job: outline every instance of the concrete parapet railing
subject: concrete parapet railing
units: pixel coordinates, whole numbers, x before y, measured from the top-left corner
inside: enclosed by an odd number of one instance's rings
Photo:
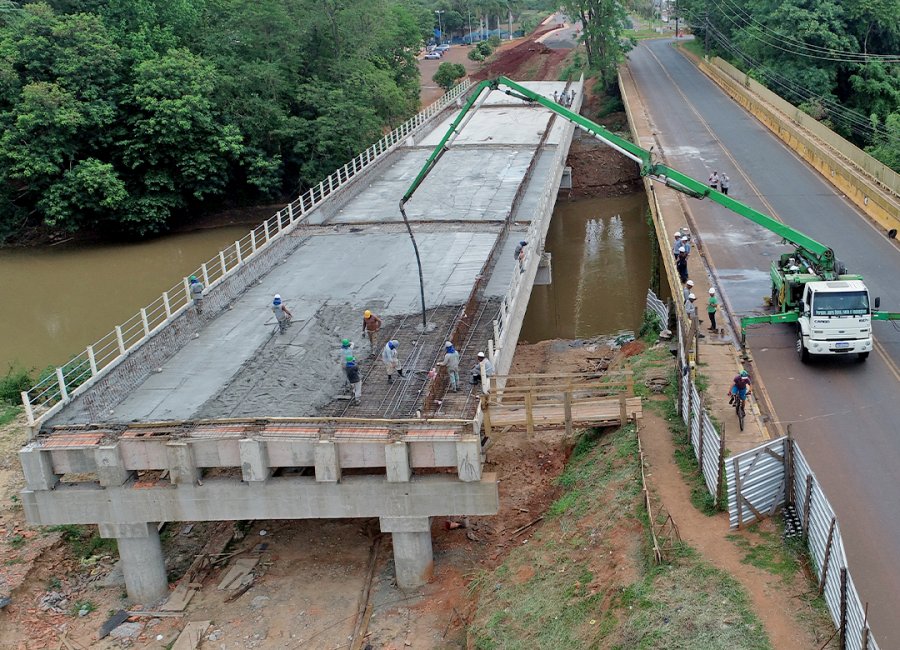
[[[133,351],[184,314],[192,305],[188,277],[184,277],[155,300],[100,339],[59,367],[21,395],[29,425],[33,432],[46,420],[118,365]],[[204,296],[212,296],[221,284],[245,267],[247,263],[306,220],[308,214],[334,193],[407,140],[410,136],[466,93],[472,84],[466,78],[437,101],[394,130],[271,217],[225,248],[193,272],[204,285]]]
[[[816,169],[885,230],[900,229],[900,174],[843,138],[795,106],[722,59],[716,57],[709,61],[699,61],[700,68],[715,81],[732,97]]]

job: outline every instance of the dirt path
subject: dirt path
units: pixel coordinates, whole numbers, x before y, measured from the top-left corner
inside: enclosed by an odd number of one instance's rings
[[[730,574],[743,585],[750,597],[754,610],[763,623],[773,647],[782,650],[820,648],[824,640],[818,640],[797,618],[803,619],[810,607],[795,596],[809,590],[800,576],[796,575],[789,581],[766,571],[744,563],[745,553],[727,537],[735,532],[729,530],[727,517],[723,515],[708,517],[696,509],[690,499],[690,489],[683,479],[674,459],[675,448],[666,422],[656,414],[645,409],[644,423],[641,432],[641,439],[649,467],[649,481],[678,525],[683,541],[696,549],[712,564]],[[752,533],[740,531],[736,534],[755,542]]]

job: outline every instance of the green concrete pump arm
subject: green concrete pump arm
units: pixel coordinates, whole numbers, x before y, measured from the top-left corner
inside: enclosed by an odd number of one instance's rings
[[[579,127],[594,137],[637,163],[642,177],[649,177],[671,188],[697,199],[707,198],[773,232],[795,247],[799,254],[816,273],[826,279],[834,279],[836,275],[833,250],[779,221],[711,188],[706,184],[664,165],[652,162],[652,153],[607,130],[603,127],[535,92],[505,77],[479,83],[406,192],[400,202],[402,208],[415,192],[433,168],[450,147],[478,108],[484,103],[491,91],[496,90],[528,102],[537,103]]]

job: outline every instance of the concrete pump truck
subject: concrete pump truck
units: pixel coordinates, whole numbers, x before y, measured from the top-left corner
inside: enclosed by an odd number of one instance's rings
[[[474,90],[402,198],[399,206],[405,218],[404,206],[493,90],[544,107],[635,162],[641,175],[696,199],[708,198],[716,203],[780,236],[794,251],[780,256],[771,265],[771,301],[776,314],[741,318],[741,347],[746,350],[746,329],[748,325],[764,323],[797,323],[796,349],[802,362],[808,361],[811,355],[841,355],[856,354],[858,359],[865,360],[873,348],[872,320],[900,320],[900,313],[879,312],[880,299],[871,297],[861,275],[849,274],[831,248],[773,218],[718,191],[699,181],[665,165],[652,161],[652,153],[618,136],[599,125],[518,83],[503,77],[481,82]]]

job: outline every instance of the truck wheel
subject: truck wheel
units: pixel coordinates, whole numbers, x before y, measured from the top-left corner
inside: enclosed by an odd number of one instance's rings
[[[802,333],[798,332],[798,336],[796,346],[797,351],[800,359],[802,363],[807,363],[810,357],[809,353],[807,349],[803,343]]]
[[[858,353],[858,360],[859,362],[863,362],[867,359],[869,355],[869,351]]]

